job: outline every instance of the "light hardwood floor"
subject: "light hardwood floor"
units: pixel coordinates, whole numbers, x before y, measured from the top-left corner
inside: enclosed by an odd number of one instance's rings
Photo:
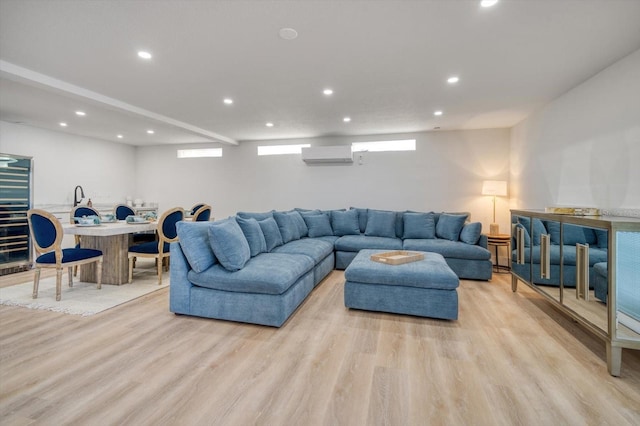
[[[509,275],[495,275],[492,282],[461,281],[459,321],[445,321],[345,309],[343,301],[343,273],[335,271],[318,287],[281,329],[173,315],[168,310],[168,290],[163,290],[89,318],[13,307],[0,306],[0,424],[157,425],[460,425],[582,425],[586,424],[625,425],[640,424],[640,352],[624,351],[621,378],[610,377],[606,369],[604,344],[575,325],[523,284],[515,294],[510,291]]]

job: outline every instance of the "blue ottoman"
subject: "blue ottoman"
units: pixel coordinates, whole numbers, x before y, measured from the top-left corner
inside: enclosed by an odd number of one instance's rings
[[[361,250],[345,271],[346,282],[344,290],[345,306],[350,308],[454,320],[458,318],[458,300],[457,289],[459,282],[457,275],[450,269],[442,255],[424,251],[424,260],[398,265],[389,265],[370,260],[371,254],[382,253],[388,250]]]

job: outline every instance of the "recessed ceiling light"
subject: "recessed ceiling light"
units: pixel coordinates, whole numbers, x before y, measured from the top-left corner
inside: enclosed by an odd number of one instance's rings
[[[297,38],[298,37],[298,33],[295,29],[291,28],[283,28],[279,30],[279,36],[283,39],[288,40],[292,40]]]
[[[440,128],[441,127],[437,126],[432,129],[436,130],[439,130]]]
[[[323,94],[328,96],[333,94],[333,90],[329,88],[327,88],[323,90]]]
[[[59,125],[63,127],[67,127],[67,123],[65,122],[60,122]]]
[[[76,111],[75,114],[79,116],[85,116],[86,114],[85,112],[81,111]]]
[[[273,127],[274,125],[275,124],[271,122],[267,122],[265,125],[268,127]]]
[[[152,57],[151,53],[150,53],[146,51],[138,51],[138,56],[143,59],[151,59]]]
[[[343,123],[344,122],[346,123],[351,122],[351,118],[349,117],[344,117],[343,119]]]
[[[459,77],[457,76],[452,76],[448,78],[447,81],[450,84],[455,84],[459,82]]]
[[[148,129],[150,130],[145,131],[149,134],[153,134],[155,133],[154,130]]]
[[[481,4],[482,7],[489,7],[493,6],[498,3],[498,0],[482,0],[480,4]]]
[[[443,111],[439,110],[437,112],[436,110],[433,114],[436,116],[440,116],[443,115]]]
[[[229,105],[233,104],[233,100],[229,98],[226,98],[222,101],[226,104]]]
[[[118,134],[117,137],[117,138],[122,139],[123,137],[123,135],[122,134]]]

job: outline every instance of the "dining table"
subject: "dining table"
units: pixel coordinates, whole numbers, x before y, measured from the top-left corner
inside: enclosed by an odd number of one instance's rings
[[[81,248],[88,248],[100,250],[103,254],[102,277],[102,284],[122,285],[128,282],[128,249],[131,244],[133,233],[155,231],[157,226],[155,221],[136,222],[132,223],[122,220],[110,223],[104,222],[89,225],[75,224],[63,224],[63,230],[65,234],[81,236],[80,243]],[[97,282],[96,269],[95,263],[80,267],[80,280],[84,282]]]

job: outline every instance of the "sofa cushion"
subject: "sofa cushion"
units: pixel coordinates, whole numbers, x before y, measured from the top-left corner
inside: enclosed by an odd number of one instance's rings
[[[343,237],[333,236],[335,235],[332,235],[328,236],[324,236],[312,238],[315,240],[320,240],[325,241],[329,243],[333,246],[334,246],[336,241]]]
[[[291,216],[296,224],[298,228],[299,232],[301,238],[304,237],[308,236],[308,228],[302,216],[298,211],[294,209],[288,212]]]
[[[445,239],[407,239],[403,241],[403,249],[407,250],[433,252],[438,253],[447,258],[453,258],[471,260],[489,260],[492,254],[486,249],[478,245],[465,244],[459,241],[452,241]]]
[[[356,235],[360,234],[358,215],[356,210],[338,211],[331,211],[331,225],[335,236],[352,235]]]
[[[475,222],[473,223],[469,223],[464,225],[462,230],[460,233],[460,241],[469,244],[477,244],[481,234],[482,226],[480,222]]]
[[[531,227],[531,221],[529,217],[517,216],[517,222],[524,226],[527,232],[527,237],[533,235],[533,245],[540,245],[540,234],[547,234],[547,229],[541,220],[537,218],[533,218],[533,230]],[[528,247],[531,243],[530,239],[529,241],[524,244]]]
[[[358,214],[358,218],[360,231],[361,233],[365,233],[367,224],[368,214],[368,209],[366,208],[360,208],[350,207],[350,209],[356,210]]]
[[[257,220],[263,232],[267,246],[267,252],[270,252],[274,248],[283,244],[282,236],[281,235],[277,224],[274,218],[272,217],[261,220]]]
[[[240,217],[235,217],[249,245],[251,257],[253,257],[263,252],[267,252],[267,246],[264,234],[258,222],[255,218],[244,219]]]
[[[313,238],[324,236],[333,236],[333,231],[330,222],[329,215],[325,213],[320,213],[315,215],[304,215],[303,218],[308,228],[308,237]]]
[[[247,261],[250,259],[250,250],[249,245],[240,227],[234,218],[227,218],[229,219],[211,222],[208,229],[211,246],[216,257],[225,269],[229,271],[236,271],[242,269]]]
[[[237,212],[236,216],[244,218],[244,219],[253,218],[259,221],[262,220],[273,217],[273,209],[272,211],[266,212]]]
[[[360,235],[347,235],[339,238],[335,243],[335,249],[339,251],[353,252],[357,252],[363,249],[381,249],[398,250],[402,249],[402,240],[395,238],[393,238]]]
[[[202,272],[217,262],[210,243],[208,229],[211,222],[190,222],[180,221],[176,223],[177,234],[179,239],[179,243],[191,268],[197,272]]]
[[[403,215],[404,226],[403,239],[411,238],[415,239],[426,238],[435,238],[435,222],[433,213],[423,213],[405,212]]]
[[[587,228],[571,224],[563,224],[563,245],[587,244],[585,243],[594,244],[597,242],[597,236],[591,228]],[[546,226],[551,236],[551,243],[556,245],[560,244],[560,230],[561,224],[556,221],[547,221]]]
[[[599,229],[595,229],[593,230],[596,236],[597,242],[597,247],[603,249],[609,248],[608,247],[608,232],[607,230]]]
[[[531,240],[528,229],[521,223],[516,223],[514,228],[514,232],[512,237],[513,239],[513,244],[515,248],[515,244],[516,246],[515,240],[517,229],[523,229],[524,241],[524,246],[526,247],[530,247],[531,241]]]
[[[298,240],[292,241],[274,249],[272,253],[284,253],[305,255],[313,259],[315,264],[320,263],[325,258],[333,252],[333,244],[317,239],[311,238],[306,238]]]
[[[303,276],[314,268],[314,263],[312,259],[303,255],[275,253],[263,253],[250,259],[243,269],[233,272],[227,270],[219,265],[215,265],[200,273],[193,271],[188,272],[188,280],[196,286],[231,292],[269,294],[278,295],[285,292]]]
[[[292,213],[286,212],[274,212],[273,215],[275,220],[277,224],[284,243],[295,240],[300,239],[300,231]]]
[[[365,235],[370,236],[374,236],[392,238],[396,238],[396,213],[391,211],[372,210],[368,212],[367,227],[366,225]]]
[[[460,233],[462,229],[467,218],[467,215],[456,215],[444,213],[440,215],[439,219],[436,225],[436,236],[439,238],[447,239],[451,241],[458,241]]]

